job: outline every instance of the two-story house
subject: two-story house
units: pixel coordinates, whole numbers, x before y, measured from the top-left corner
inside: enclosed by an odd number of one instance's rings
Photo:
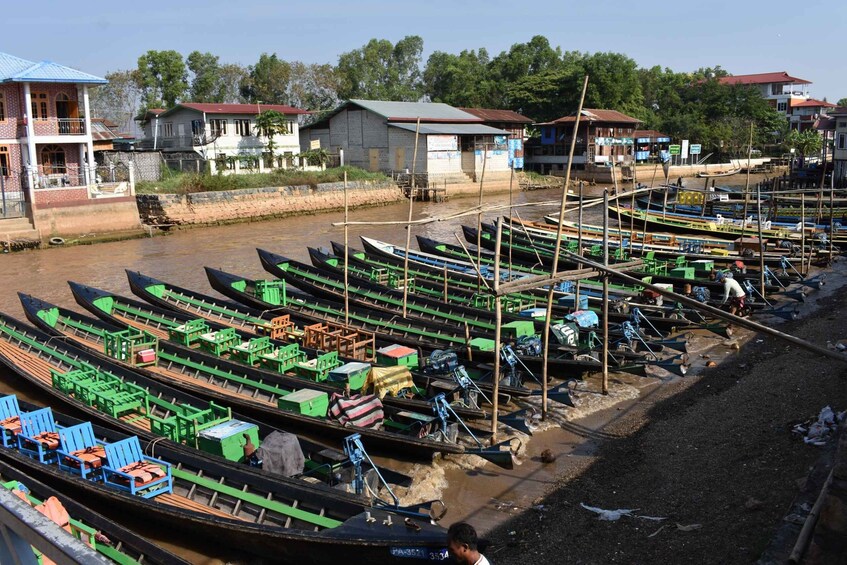
[[[541,130],[541,137],[527,144],[527,168],[546,174],[564,170],[567,166],[571,139],[576,135],[573,163],[575,169],[589,169],[596,165],[606,165],[612,163],[619,165],[632,163],[634,157],[635,133],[639,120],[614,110],[584,108],[580,117],[578,131],[574,132],[576,114],[560,118],[551,122],[536,124]]]
[[[828,112],[830,119],[834,121],[835,126],[833,159],[834,167],[833,172],[835,186],[841,188],[847,187],[847,107],[837,107]]]
[[[726,76],[718,79],[721,84],[732,85],[743,85],[756,87],[762,96],[775,110],[790,118],[792,105],[809,99],[808,85],[812,83],[807,80],[791,76],[786,71],[776,72]]]
[[[789,119],[792,127],[801,131],[813,129],[816,121],[831,109],[838,107],[834,104],[829,102],[810,98],[805,100],[797,99],[790,100],[790,114]]]
[[[208,162],[212,172],[231,166],[237,159],[241,168],[256,168],[262,170],[266,168],[286,167],[300,151],[298,116],[309,113],[308,111],[285,105],[249,104],[189,103],[185,102],[166,110],[150,110],[139,117],[144,133],[144,139],[135,146],[140,149],[151,149],[166,152],[193,152],[202,160]],[[286,118],[284,130],[273,136],[273,152],[269,150],[269,139],[259,131],[256,125],[256,119],[261,113],[271,110],[282,113]]]
[[[33,206],[88,199],[89,191],[88,186],[94,184],[96,176],[89,105],[89,87],[107,83],[105,79],[48,61],[37,63],[0,52],[0,188],[3,192],[3,207],[0,218],[15,216],[32,216]]]

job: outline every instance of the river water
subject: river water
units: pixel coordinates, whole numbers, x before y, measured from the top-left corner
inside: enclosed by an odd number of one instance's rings
[[[308,263],[307,246],[327,246],[331,240],[343,241],[343,228],[331,225],[344,220],[342,211],[306,216],[178,231],[162,236],[116,242],[53,248],[9,254],[0,258],[0,311],[18,318],[23,317],[16,291],[22,291],[62,306],[77,309],[66,283],[69,279],[128,296],[129,292],[124,269],[136,270],[178,285],[215,295],[208,284],[202,267],[210,266],[256,278],[268,277],[259,264],[255,248],[261,247]],[[527,508],[567,465],[567,458],[560,458],[553,466],[539,463],[538,454],[547,446],[572,458],[589,453],[592,435],[584,432],[593,426],[590,420],[579,424],[565,423],[534,438],[523,465],[507,473],[491,468],[466,468],[459,465],[446,465],[431,475],[429,485],[420,486],[442,496],[451,508],[446,523],[467,518],[478,519],[485,530],[509,514]],[[143,533],[180,553],[195,563],[217,563],[238,559],[238,553],[209,547],[203,540],[177,538],[148,524],[133,524]],[[554,189],[525,192],[516,189],[512,196],[514,204],[555,202],[545,206],[519,207],[518,212],[523,219],[537,219],[557,211],[561,192]],[[412,233],[454,243],[463,223],[474,225],[478,216],[473,215],[414,226]],[[413,218],[430,219],[450,216],[477,206],[477,198],[468,197],[441,203],[415,203]],[[389,221],[406,222],[409,204],[404,202],[387,206],[350,211],[349,220],[359,222]],[[405,228],[401,225],[384,226],[350,226],[349,233],[351,247],[360,247],[358,236],[365,235],[400,245],[405,245]],[[0,392],[16,392],[23,398],[46,404],[49,400],[2,368],[0,372]],[[627,402],[656,383],[645,380],[626,384],[626,393],[618,400]],[[484,206],[509,205],[508,193],[483,197]],[[598,207],[587,215],[588,221],[599,221],[601,212]],[[594,417],[595,422],[612,417],[601,408]],[[483,221],[496,219],[498,212],[484,214]],[[702,186],[700,180],[688,179],[690,186]]]

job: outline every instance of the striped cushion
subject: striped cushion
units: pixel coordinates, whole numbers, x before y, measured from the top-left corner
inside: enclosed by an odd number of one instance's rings
[[[343,425],[356,427],[378,429],[382,426],[384,415],[382,403],[376,395],[355,395],[349,398],[345,398],[338,393],[332,395],[330,402],[329,416],[338,421]]]

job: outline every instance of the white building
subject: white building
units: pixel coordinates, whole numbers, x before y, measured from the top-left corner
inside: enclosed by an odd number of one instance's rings
[[[192,152],[208,162],[212,173],[223,167],[245,169],[285,168],[293,165],[293,157],[300,153],[298,117],[308,111],[284,105],[195,103],[181,103],[168,110],[149,110],[141,119],[145,138],[135,146],[140,149],[150,149],[165,152]],[[288,128],[273,137],[273,156],[268,149],[269,140],[266,136],[260,135],[256,127],[256,119],[259,114],[271,110],[284,114]]]
[[[485,178],[490,180],[509,175],[509,131],[485,125],[484,119],[443,103],[425,103],[359,100],[349,100],[319,121],[301,128],[300,145],[304,152],[315,144],[332,152],[344,151],[344,163],[368,170],[390,173],[406,173],[414,170],[416,178],[423,177],[429,183],[478,181],[484,168]],[[417,153],[415,149],[416,130],[418,134]]]
[[[760,92],[761,96],[767,100],[774,109],[786,116],[790,116],[792,105],[809,99],[808,85],[812,82],[803,79],[791,76],[786,71],[778,72],[726,76],[718,79],[721,84],[755,86]]]
[[[829,117],[835,122],[834,150],[833,154],[834,164],[834,168],[833,173],[836,187],[843,187],[847,186],[847,107],[838,107],[828,113]]]

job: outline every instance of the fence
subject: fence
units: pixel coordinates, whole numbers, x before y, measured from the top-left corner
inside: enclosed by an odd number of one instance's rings
[[[26,201],[25,184],[17,173],[11,172],[6,175],[0,175],[0,218],[6,219],[23,217],[27,216],[28,204]]]

